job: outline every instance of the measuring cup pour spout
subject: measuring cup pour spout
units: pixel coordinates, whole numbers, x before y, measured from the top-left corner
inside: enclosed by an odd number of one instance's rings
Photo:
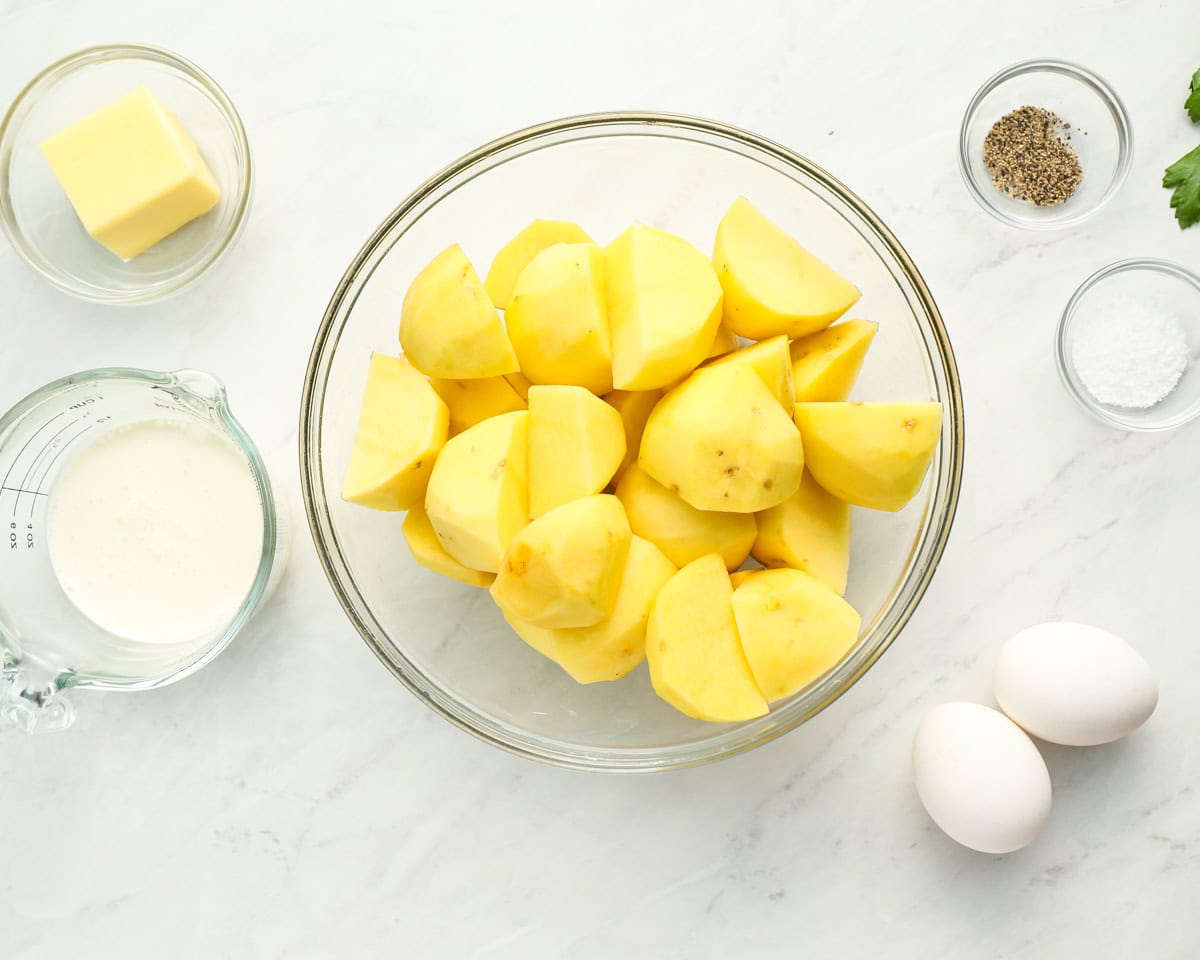
[[[43,681],[16,664],[6,661],[0,681],[0,720],[11,724],[28,733],[64,730],[71,725],[74,719],[74,709],[70,702],[58,692],[57,684],[48,678]]]
[[[191,369],[175,370],[173,375],[178,383],[200,399],[212,403],[225,400],[226,394],[224,385],[215,377],[203,371]]]

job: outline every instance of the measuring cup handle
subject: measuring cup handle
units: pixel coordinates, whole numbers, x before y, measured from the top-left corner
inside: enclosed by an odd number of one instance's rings
[[[37,733],[64,730],[70,726],[74,719],[74,708],[53,683],[38,685],[32,684],[22,670],[14,666],[5,667],[0,684],[0,721],[9,723],[28,733]]]

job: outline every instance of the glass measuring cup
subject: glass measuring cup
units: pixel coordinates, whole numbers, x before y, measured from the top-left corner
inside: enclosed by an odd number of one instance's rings
[[[150,689],[184,678],[213,659],[242,628],[268,593],[282,564],[277,563],[282,533],[269,474],[257,449],[230,412],[222,383],[208,374],[191,370],[162,373],[126,368],[107,368],[84,372],[53,382],[28,396],[0,418],[0,663],[0,718],[29,731],[66,728],[73,720],[73,707],[59,692],[72,687],[129,690]],[[48,506],[56,481],[77,453],[111,430],[150,419],[203,425],[227,437],[241,454],[254,480],[262,510],[262,553],[253,583],[234,617],[217,631],[190,640],[165,643],[140,642],[109,632],[86,617],[67,596],[53,570],[47,536]]]

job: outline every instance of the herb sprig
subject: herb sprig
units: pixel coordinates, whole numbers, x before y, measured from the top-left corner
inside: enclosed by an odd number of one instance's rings
[[[1196,147],[1165,170],[1162,187],[1172,190],[1170,204],[1181,229],[1186,229],[1200,222],[1200,147]],[[1188,95],[1184,103],[1184,109],[1193,123],[1200,123],[1200,69],[1191,76]]]
[[[1166,169],[1163,179],[1164,188],[1173,189],[1170,204],[1182,230],[1200,222],[1200,145],[1175,163]]]
[[[1195,74],[1191,78],[1189,95],[1185,101],[1184,107],[1191,121],[1195,123],[1200,122],[1200,70],[1197,70]]]

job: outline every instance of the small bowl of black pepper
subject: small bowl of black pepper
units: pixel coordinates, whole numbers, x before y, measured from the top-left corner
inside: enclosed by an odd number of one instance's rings
[[[1096,74],[1078,65],[1055,59],[1033,59],[1009,66],[989,79],[970,101],[960,131],[959,166],[969,191],[986,211],[1011,226],[1048,231],[1076,224],[1100,210],[1120,188],[1131,166],[1133,149],[1132,130],[1124,106],[1112,88]]]

